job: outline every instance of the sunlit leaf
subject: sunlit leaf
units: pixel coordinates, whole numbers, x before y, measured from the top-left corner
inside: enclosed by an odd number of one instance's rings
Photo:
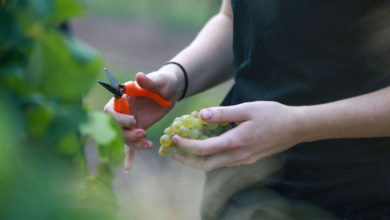
[[[82,125],[80,129],[83,135],[86,135],[92,138],[97,144],[102,145],[107,145],[114,140],[116,136],[116,132],[115,130],[111,125],[109,116],[105,114],[102,112],[94,112],[90,114],[89,121],[88,123]]]
[[[113,167],[121,163],[123,159],[123,142],[121,134],[121,129],[115,122],[111,116],[97,111],[90,114],[88,123],[83,124],[80,129],[82,134],[91,138],[95,141],[98,147],[99,156],[103,160],[107,161]]]
[[[83,10],[78,1],[72,0],[74,1],[64,0],[56,0],[54,6],[52,14],[53,14],[52,19],[54,19],[56,21],[63,21],[68,19],[71,17],[76,16],[82,14]]]

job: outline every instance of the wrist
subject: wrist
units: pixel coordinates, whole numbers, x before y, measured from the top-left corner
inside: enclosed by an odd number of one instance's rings
[[[316,125],[316,120],[314,116],[313,118],[312,110],[313,112],[312,106],[295,106],[297,107],[292,107],[294,108],[295,118],[294,124],[296,129],[295,134],[299,142],[300,143],[316,141],[322,139],[321,135],[324,131]]]
[[[164,65],[157,71],[165,75],[168,79],[170,85],[169,87],[171,91],[171,101],[172,101],[176,102],[181,96],[183,92],[184,88],[184,80],[185,82],[184,76],[181,69],[177,66],[176,65],[168,64],[169,65]]]

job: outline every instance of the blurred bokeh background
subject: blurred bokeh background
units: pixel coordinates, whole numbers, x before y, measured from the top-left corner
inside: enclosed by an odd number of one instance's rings
[[[136,73],[141,71],[147,73],[155,70],[191,42],[205,22],[219,10],[220,1],[214,0],[114,0],[110,1],[102,0],[82,0],[86,7],[86,15],[70,22],[73,34],[94,47],[103,55],[106,67],[121,81],[133,80]],[[158,140],[162,133],[164,128],[168,126],[176,116],[189,113],[202,107],[219,105],[232,83],[228,82],[203,93],[187,99],[177,104],[174,110],[147,131],[148,138],[154,142],[154,148],[152,152],[140,151],[136,153],[133,169],[126,175],[121,168],[117,169],[114,181],[114,187],[119,203],[122,217],[133,219],[184,219],[188,220],[200,218],[199,212],[202,195],[204,172],[183,166],[167,157],[160,157],[157,152],[159,146]],[[92,109],[101,110],[111,96],[109,93],[96,84],[84,100]],[[90,170],[94,169],[98,160],[93,141],[87,148],[87,157]],[[105,76],[102,70],[99,78],[105,80]]]

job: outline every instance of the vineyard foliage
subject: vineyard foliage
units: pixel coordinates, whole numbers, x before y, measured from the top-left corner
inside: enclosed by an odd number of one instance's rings
[[[90,112],[82,103],[82,99],[96,80],[97,74],[102,71],[103,62],[101,56],[94,50],[59,27],[71,18],[82,15],[83,9],[77,0],[0,0],[0,219],[116,219],[117,206],[112,186],[113,168],[121,162],[123,151],[119,129],[110,117],[100,112]],[[91,138],[95,141],[101,161],[94,174],[89,174],[84,146]]]

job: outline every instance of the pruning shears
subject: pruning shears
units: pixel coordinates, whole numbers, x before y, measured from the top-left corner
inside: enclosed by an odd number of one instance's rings
[[[104,68],[106,75],[110,82],[110,84],[106,83],[102,81],[98,81],[99,85],[100,84],[113,94],[115,98],[114,101],[114,110],[120,113],[130,115],[131,113],[129,104],[126,99],[123,95],[125,94],[133,98],[140,97],[147,97],[153,100],[163,107],[169,107],[173,104],[171,102],[165,99],[157,93],[141,88],[136,82],[132,81],[128,83],[124,84],[120,84],[113,76],[108,70],[107,68]]]

